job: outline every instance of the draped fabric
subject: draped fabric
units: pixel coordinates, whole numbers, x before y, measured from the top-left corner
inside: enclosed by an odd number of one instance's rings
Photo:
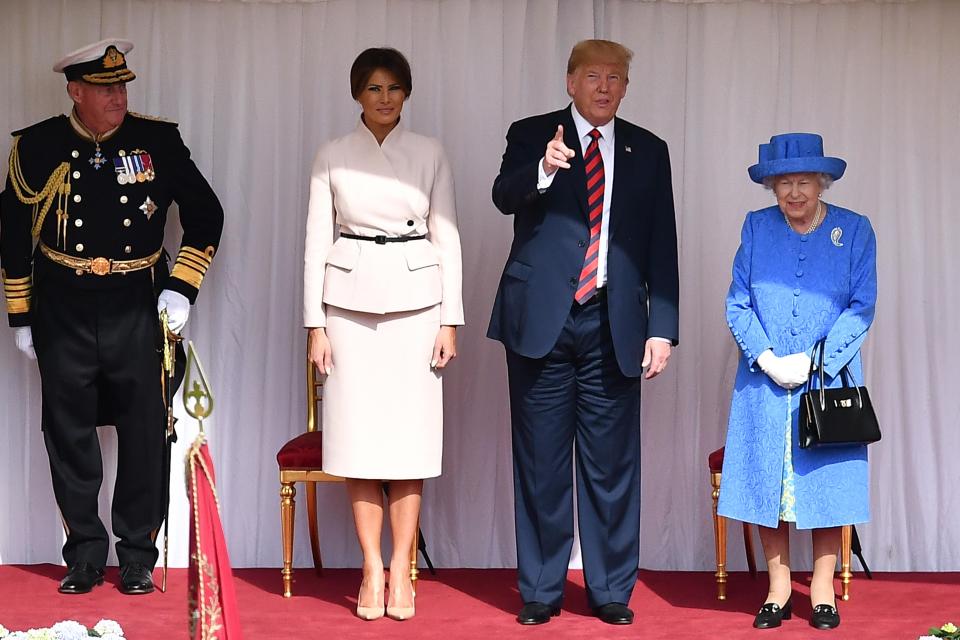
[[[459,356],[445,374],[444,475],[426,483],[422,526],[434,562],[447,567],[515,567],[509,413],[503,348],[484,337],[492,299],[511,237],[511,220],[497,213],[489,198],[510,121],[567,105],[564,76],[569,49],[579,39],[597,36],[619,40],[636,52],[620,115],[658,134],[670,145],[677,209],[681,270],[681,339],[665,374],[643,385],[641,566],[656,569],[708,570],[714,560],[706,454],[723,444],[737,350],[724,319],[723,305],[744,212],[773,204],[772,195],[748,180],[746,168],[757,160],[757,145],[780,131],[817,131],[824,136],[826,153],[847,159],[850,168],[824,198],[869,216],[877,235],[879,295],[876,319],[863,350],[865,374],[885,435],[870,453],[872,521],[859,529],[871,567],[878,570],[960,570],[956,452],[960,447],[960,396],[951,389],[960,352],[958,287],[960,220],[949,203],[960,163],[954,147],[960,131],[960,4],[949,0],[804,2],[583,0],[329,0],[316,2],[172,0],[43,0],[0,3],[0,130],[7,132],[69,109],[63,78],[49,69],[61,54],[106,36],[130,37],[137,45],[127,62],[139,77],[128,86],[131,109],[176,120],[193,156],[221,198],[226,214],[223,240],[185,330],[204,360],[217,396],[217,413],[207,427],[230,555],[236,567],[281,565],[277,449],[304,429],[302,253],[311,160],[320,144],[353,129],[359,109],[349,96],[348,66],[365,46],[393,45],[410,56],[414,89],[403,116],[406,128],[441,139],[453,168],[463,249],[466,326],[458,332]],[[62,537],[40,430],[40,388],[36,365],[16,352],[12,330],[0,328],[0,563],[59,562]],[[321,540],[327,566],[359,566],[360,556],[343,487],[320,488]],[[171,566],[186,566],[188,511],[176,469],[171,514]],[[102,429],[107,471],[101,507],[108,518],[116,433]],[[295,563],[309,565],[304,504],[300,498]],[[182,460],[196,428],[182,418],[176,460]],[[794,566],[810,567],[809,537],[799,536]],[[730,544],[732,569],[745,566],[738,545]],[[176,246],[179,229],[173,214],[166,244]],[[5,158],[11,139],[0,137],[0,152]]]
[[[189,637],[193,640],[241,640],[242,636],[233,575],[220,515],[220,506],[217,493],[214,466],[205,437],[201,433],[191,445],[186,462],[186,493],[190,511],[189,541],[188,591]]]

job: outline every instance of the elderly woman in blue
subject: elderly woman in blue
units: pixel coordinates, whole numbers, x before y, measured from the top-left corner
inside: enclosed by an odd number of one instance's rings
[[[823,157],[821,136],[805,133],[777,135],[760,147],[759,162],[748,170],[752,180],[773,190],[778,204],[746,214],[726,304],[727,323],[741,351],[730,412],[718,512],[725,517],[758,524],[768,567],[769,593],[754,622],[756,628],[773,628],[792,616],[788,522],[800,529],[812,529],[814,568],[811,586],[812,626],[825,630],[839,626],[833,582],[842,525],[869,521],[867,455],[865,446],[799,449],[797,428],[800,387],[807,380],[813,345],[826,336],[824,367],[827,387],[841,386],[839,372],[846,364],[857,380],[862,381],[860,349],[874,316],[876,296],[876,240],[869,219],[852,211],[821,201],[822,191],[842,176],[847,164],[842,159]]]

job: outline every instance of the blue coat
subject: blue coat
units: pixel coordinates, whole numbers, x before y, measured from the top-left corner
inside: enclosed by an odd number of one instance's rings
[[[846,209],[827,204],[827,213],[820,227],[808,235],[799,235],[789,227],[777,205],[747,214],[733,268],[733,278],[726,301],[727,322],[741,352],[730,411],[718,512],[724,516],[769,527],[778,524],[787,418],[791,421],[793,466],[795,475],[796,525],[800,529],[829,527],[869,521],[867,454],[865,446],[801,450],[798,446],[797,421],[801,388],[789,391],[777,386],[754,362],[769,347],[779,356],[805,351],[809,354],[815,342],[826,335],[825,366],[828,387],[842,386],[839,372],[847,363],[857,382],[863,385],[860,348],[874,316],[876,297],[876,239],[868,218]]]

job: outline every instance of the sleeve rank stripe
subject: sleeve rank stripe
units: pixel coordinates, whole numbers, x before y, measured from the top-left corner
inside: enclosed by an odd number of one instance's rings
[[[32,285],[26,284],[27,285],[7,286],[4,287],[5,293],[9,296],[15,294],[25,293],[29,295],[32,289]]]
[[[7,299],[6,305],[7,307],[8,313],[14,314],[19,313],[27,313],[30,309],[30,298],[20,298],[16,299]]]
[[[178,262],[174,267],[171,273],[171,277],[179,279],[183,281],[197,289],[199,289],[203,279],[204,274],[190,267],[187,267]]]
[[[191,247],[185,246],[181,248],[179,256],[189,256],[194,258],[199,261],[206,263],[208,265],[212,262],[212,258],[200,251]]]
[[[4,285],[12,285],[19,284],[28,283],[32,280],[32,276],[24,276],[26,277],[14,278],[4,278]]]
[[[185,256],[179,256],[176,261],[176,264],[181,264],[186,267],[194,268],[201,273],[205,273],[209,265],[199,263],[195,260],[188,258]]]

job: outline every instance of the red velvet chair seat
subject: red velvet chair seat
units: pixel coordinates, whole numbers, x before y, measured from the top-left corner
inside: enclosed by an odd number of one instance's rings
[[[277,459],[280,469],[313,469],[318,470],[322,468],[322,431],[313,431],[304,433],[286,443],[277,454]]]
[[[721,473],[723,464],[725,447],[721,447],[721,448],[709,454],[708,459],[708,464],[710,472],[717,473]]]

